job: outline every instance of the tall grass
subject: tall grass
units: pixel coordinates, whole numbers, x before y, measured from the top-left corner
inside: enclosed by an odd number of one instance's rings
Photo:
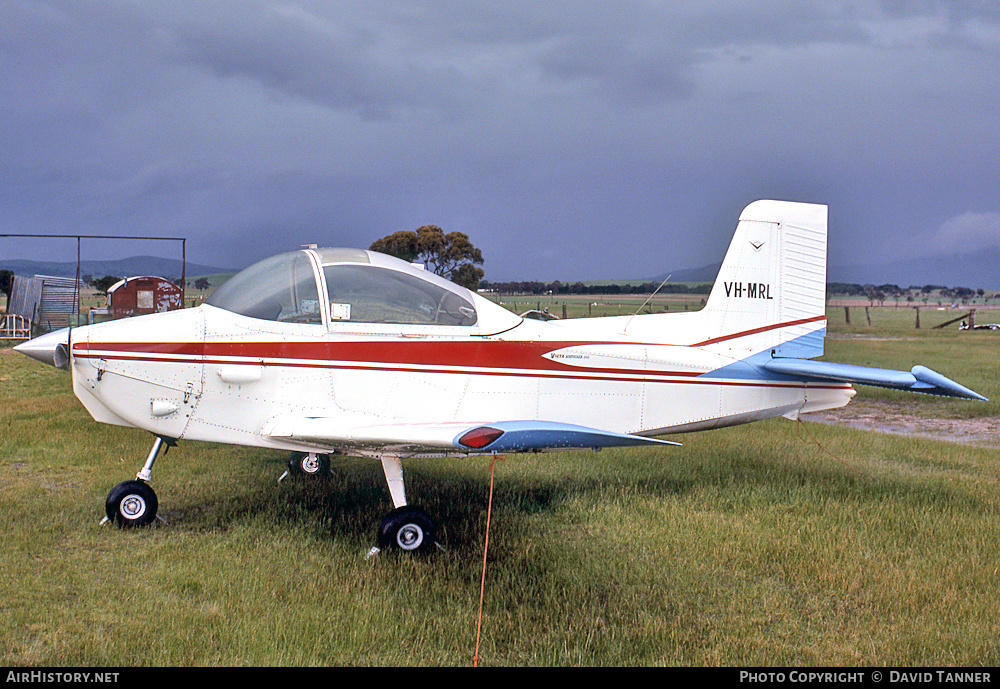
[[[1000,661],[998,491],[1000,467],[998,451],[782,420],[677,437],[685,447],[511,456],[497,466],[480,658],[481,665],[995,665]],[[286,459],[281,453],[183,441],[158,461],[154,478],[164,520],[145,530],[125,531],[99,524],[110,485],[133,476],[152,443],[147,433],[95,424],[73,397],[64,373],[0,349],[0,506],[4,543],[0,556],[0,659],[8,665],[470,665],[473,658],[490,459],[412,461],[406,464],[409,495],[437,518],[443,550],[418,558],[386,553],[366,559],[379,518],[391,508],[379,465],[370,461],[338,457],[328,479],[278,481]],[[849,358],[882,360],[869,341],[844,338],[828,348]],[[918,338],[913,356],[950,361],[951,338]],[[979,366],[960,357],[938,369],[959,379]]]

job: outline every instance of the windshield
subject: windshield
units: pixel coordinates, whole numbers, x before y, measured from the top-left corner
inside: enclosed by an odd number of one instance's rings
[[[306,253],[297,251],[275,256],[264,260],[238,273],[218,288],[206,301],[210,305],[253,318],[272,321],[322,324],[322,319],[318,291],[311,261]]]
[[[461,295],[433,282],[411,274],[369,265],[355,265],[340,264],[323,266],[329,297],[332,322],[345,321],[373,323],[445,325],[454,326],[470,326],[476,323],[477,315],[473,304]]]

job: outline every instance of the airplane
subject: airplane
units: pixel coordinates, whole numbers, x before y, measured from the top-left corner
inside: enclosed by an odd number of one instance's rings
[[[380,460],[394,509],[380,521],[378,546],[412,553],[433,548],[436,527],[431,517],[406,499],[402,461],[414,457],[452,457],[627,446],[667,447],[680,444],[660,437],[842,407],[852,399],[855,383],[976,400],[987,398],[925,367],[896,371],[814,360],[824,353],[828,206],[761,199],[745,207],[706,306],[701,311],[542,321],[521,317],[482,296],[412,264],[376,252],[342,248],[306,248],[265,259],[230,278],[199,307],[96,324],[43,335],[15,347],[21,353],[72,372],[73,391],[96,421],[144,429],[156,437],[137,478],[114,485],[106,498],[106,518],[123,527],[148,525],[155,519],[159,500],[149,484],[160,449],[183,439],[287,450],[300,473],[324,471],[331,453]]]

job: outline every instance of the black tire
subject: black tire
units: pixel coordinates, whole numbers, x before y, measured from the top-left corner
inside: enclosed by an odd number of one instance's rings
[[[396,509],[385,517],[381,523],[378,534],[378,542],[380,547],[398,550],[405,552],[426,552],[434,547],[435,527],[430,517],[417,507],[405,506]]]
[[[120,483],[113,487],[106,499],[106,512],[108,519],[114,522],[120,527],[139,527],[149,525],[155,520],[158,508],[158,501],[154,491],[144,482],[137,479]]]
[[[313,454],[298,452],[293,452],[290,457],[288,462],[291,473],[299,475],[310,476],[325,476],[329,474],[330,464],[329,459],[329,455],[323,454]]]

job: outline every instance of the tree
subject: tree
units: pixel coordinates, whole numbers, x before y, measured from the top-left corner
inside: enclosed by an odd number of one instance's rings
[[[122,279],[114,276],[104,276],[104,277],[92,280],[92,287],[106,294],[110,288]]]
[[[194,281],[194,287],[199,290],[206,290],[210,287],[210,283],[208,279],[204,277],[200,277]]]
[[[14,275],[12,271],[4,269],[5,270],[0,270],[0,292],[3,292],[6,296],[7,308],[9,311],[13,284]]]
[[[375,241],[369,248],[370,250],[390,255],[411,263],[417,260],[420,253],[418,242],[418,234],[414,231],[399,231]]]
[[[413,231],[399,231],[375,241],[370,247],[370,250],[391,255],[409,262],[422,262],[431,271],[469,289],[476,289],[485,271],[477,266],[485,263],[481,251],[473,245],[466,234],[459,232],[446,233],[437,225],[424,225]]]

